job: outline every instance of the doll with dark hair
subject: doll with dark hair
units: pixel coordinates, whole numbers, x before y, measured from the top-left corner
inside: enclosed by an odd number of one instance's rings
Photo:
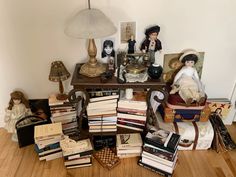
[[[200,80],[196,69],[194,66],[197,62],[199,58],[199,53],[194,50],[189,50],[185,52],[184,53],[179,59],[184,65],[176,75],[173,82],[172,87],[172,91],[171,89],[170,94],[174,94],[174,93],[178,92],[180,96],[185,102],[188,105],[195,101],[200,105],[201,104],[205,101],[205,94],[203,86]]]
[[[140,50],[145,53],[149,52],[150,58],[151,63],[154,63],[155,61],[155,52],[160,51],[162,48],[161,41],[157,38],[160,31],[160,28],[157,24],[156,26],[148,27],[150,28],[146,29],[145,33],[146,37],[144,41],[142,42]]]
[[[31,114],[31,110],[30,110],[28,101],[25,97],[23,93],[19,91],[15,91],[10,94],[11,98],[9,102],[8,108],[6,110],[6,114],[4,120],[6,124],[5,126],[6,130],[10,133],[13,133],[12,138],[13,141],[17,141],[17,139],[15,127],[15,123],[20,119],[26,116]]]

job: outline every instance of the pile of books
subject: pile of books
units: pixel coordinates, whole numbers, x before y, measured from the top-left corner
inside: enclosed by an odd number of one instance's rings
[[[117,134],[116,137],[116,144],[117,156],[121,158],[133,157],[140,156],[142,151],[142,146],[143,144],[142,139],[140,133],[132,133],[130,134]]]
[[[172,176],[176,163],[178,156],[178,151],[177,147],[179,143],[180,139],[180,135],[177,134],[166,130],[153,128],[151,129],[150,129],[145,137],[141,158],[139,161],[139,165],[140,165],[153,171],[164,176]]]
[[[117,106],[117,100],[119,96],[120,95],[110,95],[106,96],[102,96],[98,97],[90,98],[87,108],[88,123],[89,127],[89,132],[113,132],[117,131],[117,110],[116,112]]]
[[[35,150],[38,154],[39,158],[39,160],[45,160],[47,161],[62,157],[62,152],[61,148],[59,144],[60,140],[62,140],[64,136],[62,131],[62,127],[61,123],[53,123],[51,124],[47,124],[35,126],[34,133],[35,146]]]
[[[83,167],[87,167],[92,165],[92,158],[93,148],[91,144],[90,139],[86,139],[77,141],[77,142],[67,137],[64,137],[66,138],[60,141],[60,146],[61,146],[64,158],[64,164],[67,169]]]
[[[49,96],[49,103],[51,115],[51,121],[54,123],[61,122],[62,124],[62,129],[64,134],[69,136],[70,135],[77,133],[78,133],[78,128],[76,108],[75,104],[70,103],[69,100],[59,100],[57,99],[55,94],[53,94]]]
[[[122,90],[120,92],[120,98],[118,102],[117,113],[117,125],[118,127],[122,127],[128,129],[136,130],[141,132],[144,130],[146,121],[147,102],[146,101],[147,92],[141,91],[134,91],[133,94],[133,98],[131,99],[126,99],[125,92],[126,91]]]

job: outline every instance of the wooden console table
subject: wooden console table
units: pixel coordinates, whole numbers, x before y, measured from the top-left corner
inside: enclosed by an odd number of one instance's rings
[[[156,80],[150,79],[145,82],[135,82],[119,83],[117,82],[117,78],[114,76],[109,80],[105,83],[101,83],[100,77],[96,77],[92,78],[79,74],[79,69],[82,64],[76,64],[76,65],[71,82],[71,84],[73,88],[69,93],[69,101],[73,103],[77,103],[82,100],[82,95],[78,96],[78,92],[82,92],[84,93],[86,98],[85,99],[83,108],[81,112],[83,113],[86,109],[89,100],[89,96],[86,90],[87,89],[99,88],[103,89],[107,88],[108,89],[116,88],[121,89],[129,88],[138,89],[147,89],[148,91],[147,97],[148,109],[150,106],[150,96],[152,91],[158,91],[163,92],[164,96],[163,100],[158,100],[161,101],[165,101],[167,95],[165,89],[166,83],[161,79]],[[157,98],[153,98],[157,100],[159,99]]]

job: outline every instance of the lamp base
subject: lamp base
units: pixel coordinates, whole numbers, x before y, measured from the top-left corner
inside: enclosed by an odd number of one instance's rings
[[[68,96],[67,94],[63,94],[59,93],[59,95],[58,93],[56,97],[57,99],[58,100],[65,100],[69,97]]]
[[[81,66],[80,70],[80,74],[90,77],[97,77],[99,76],[106,71],[106,65],[98,62],[94,65],[89,64],[91,63],[86,63]]]

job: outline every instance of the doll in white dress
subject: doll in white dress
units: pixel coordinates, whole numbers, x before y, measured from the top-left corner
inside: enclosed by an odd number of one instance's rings
[[[185,102],[187,106],[194,102],[194,101],[198,103],[199,105],[205,101],[205,94],[203,86],[200,80],[196,69],[194,66],[197,62],[199,58],[199,53],[194,50],[188,50],[182,55],[181,56],[179,60],[185,65],[181,68],[181,69],[176,75],[173,82],[172,87],[172,91],[171,89],[170,94],[174,94],[174,93],[178,92],[180,96]]]
[[[16,132],[15,125],[18,120],[26,116],[31,114],[31,110],[30,110],[28,101],[25,97],[23,93],[19,91],[15,91],[10,94],[11,98],[9,102],[9,105],[7,109],[6,110],[6,114],[4,119],[6,126],[5,124],[5,128],[9,133],[13,133],[12,138],[13,141],[17,141],[17,137]]]

